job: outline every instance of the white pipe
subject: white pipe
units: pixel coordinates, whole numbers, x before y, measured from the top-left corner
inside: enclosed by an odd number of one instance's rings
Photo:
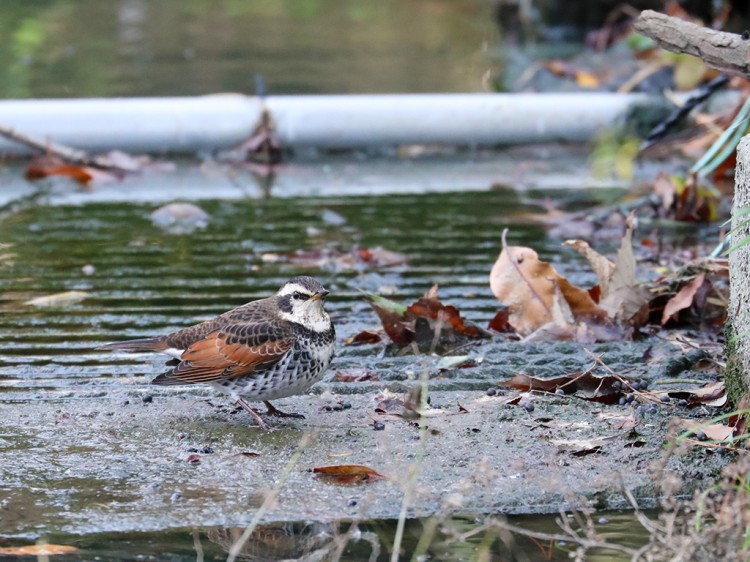
[[[636,104],[659,104],[658,99],[638,94],[577,93],[573,94],[448,94],[275,96],[265,100],[236,94],[225,94],[188,98],[152,98],[49,100],[0,100],[0,125],[12,127],[20,132],[79,148],[98,152],[116,148],[138,152],[171,151],[179,152],[232,147],[248,137],[258,122],[264,102],[272,115],[281,144],[286,147],[346,148],[406,144],[488,145],[559,141],[583,142],[590,139],[600,128],[616,124]],[[0,153],[20,153],[26,150],[8,140],[0,138]]]

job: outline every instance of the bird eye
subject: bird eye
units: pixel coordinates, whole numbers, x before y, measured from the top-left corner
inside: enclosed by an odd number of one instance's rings
[[[306,300],[310,297],[307,295],[305,295],[299,292],[296,292],[292,295],[294,299],[299,300]]]

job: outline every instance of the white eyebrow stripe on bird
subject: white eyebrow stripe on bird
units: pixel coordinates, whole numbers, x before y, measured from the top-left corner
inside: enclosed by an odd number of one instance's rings
[[[300,292],[306,294],[310,294],[310,290],[303,286],[299,284],[295,283],[290,283],[292,284],[287,284],[283,286],[281,290],[278,292],[278,296],[284,296],[292,294],[296,292]]]

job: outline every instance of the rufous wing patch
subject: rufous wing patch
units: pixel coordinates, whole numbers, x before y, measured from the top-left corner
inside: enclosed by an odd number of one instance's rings
[[[253,344],[238,337],[219,330],[192,344],[181,356],[181,363],[169,374],[169,378],[176,378],[187,383],[206,382],[249,375],[260,368],[267,367],[280,360],[290,349],[293,343],[292,338],[268,339]]]

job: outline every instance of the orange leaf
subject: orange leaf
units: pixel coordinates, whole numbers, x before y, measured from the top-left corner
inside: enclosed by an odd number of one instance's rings
[[[78,552],[77,547],[51,544],[39,544],[33,545],[14,547],[0,547],[0,555],[19,556],[49,556],[71,554]]]
[[[385,478],[385,476],[364,465],[337,465],[335,466],[330,466],[314,468],[312,472],[316,474],[320,477],[337,484],[353,484],[370,483],[378,479]]]

